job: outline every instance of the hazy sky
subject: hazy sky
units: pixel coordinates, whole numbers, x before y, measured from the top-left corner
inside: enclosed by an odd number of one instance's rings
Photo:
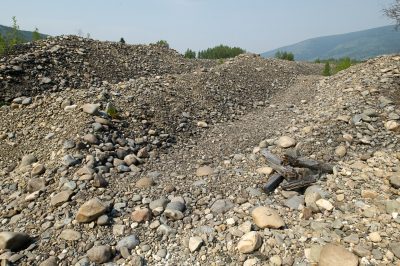
[[[220,44],[226,44],[232,46],[238,46],[251,52],[260,53],[275,48],[319,36],[343,33],[366,29],[391,24],[391,21],[383,16],[381,10],[395,1],[393,0],[241,0],[100,0],[4,0],[1,6],[0,25],[11,25],[11,16],[16,16],[21,29],[32,30],[37,26],[41,32],[52,35],[71,34],[77,34],[79,30],[85,34],[90,33],[91,37],[95,39],[117,41],[122,37],[129,43],[148,43],[163,39],[167,40],[171,47],[181,52],[189,48],[197,51]]]

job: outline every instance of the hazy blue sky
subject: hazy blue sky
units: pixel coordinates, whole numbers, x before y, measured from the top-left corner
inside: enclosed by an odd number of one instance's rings
[[[12,16],[16,16],[21,29],[32,30],[37,26],[41,32],[52,35],[75,34],[80,30],[85,33],[90,33],[91,37],[95,39],[117,41],[121,36],[129,43],[148,43],[163,39],[167,40],[172,48],[183,51],[189,48],[196,50],[204,49],[221,43],[233,46],[240,46],[248,51],[258,53],[313,37],[350,32],[375,27],[391,24],[382,14],[381,10],[395,0],[246,0],[115,0],[8,0],[2,2],[1,9],[0,25],[10,25]]]

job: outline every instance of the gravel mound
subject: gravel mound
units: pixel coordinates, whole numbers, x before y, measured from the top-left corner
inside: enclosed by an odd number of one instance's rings
[[[332,265],[339,261],[343,265],[400,265],[400,180],[399,155],[400,111],[399,105],[400,75],[400,56],[378,57],[327,78],[318,75],[321,71],[321,65],[266,59],[247,54],[222,62],[187,60],[164,47],[126,46],[92,41],[69,36],[27,45],[32,53],[44,51],[40,45],[51,43],[76,51],[85,48],[88,63],[95,46],[110,47],[102,53],[118,48],[144,52],[138,65],[163,57],[146,72],[132,64],[129,69],[132,75],[117,71],[121,77],[97,70],[100,82],[86,82],[78,76],[62,76],[71,65],[63,64],[46,74],[58,88],[53,90],[44,87],[30,94],[26,90],[10,96],[11,104],[0,107],[0,261],[23,265],[92,265],[104,263],[115,265]],[[280,186],[270,195],[261,190],[272,172],[259,150],[265,148],[281,156],[291,145],[305,156],[334,164],[334,170],[303,191],[284,191]],[[61,86],[61,77],[69,81],[80,80],[85,86]],[[121,60],[130,57],[115,54],[116,59],[108,62],[122,69]],[[7,67],[13,59],[21,56],[16,52],[2,61]],[[24,65],[24,73],[33,73],[37,63]],[[11,79],[33,84],[14,73]],[[89,72],[89,80],[95,79],[95,73]],[[290,145],[282,145],[283,140],[290,141]],[[20,47],[22,55],[27,48]]]

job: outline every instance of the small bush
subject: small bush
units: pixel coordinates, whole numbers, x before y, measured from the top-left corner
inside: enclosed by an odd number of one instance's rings
[[[119,41],[120,43],[125,44],[126,43],[123,37],[121,37]]]
[[[281,59],[283,60],[294,61],[294,54],[290,52],[282,51],[277,51],[275,54],[275,58]]]
[[[165,40],[160,40],[156,42],[157,45],[164,46],[168,48],[169,48],[169,45],[167,41]]]

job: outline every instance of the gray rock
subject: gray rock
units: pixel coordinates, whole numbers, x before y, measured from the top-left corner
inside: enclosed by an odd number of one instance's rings
[[[400,259],[400,242],[393,242],[389,244],[389,247],[390,249],[397,258]]]
[[[230,200],[226,199],[220,199],[218,200],[217,200],[212,204],[211,208],[210,208],[213,213],[218,214],[227,212],[229,210],[234,207],[234,205]]]
[[[294,196],[285,201],[284,205],[292,209],[300,209],[298,208],[302,205],[304,205],[304,196],[302,195],[298,195]]]
[[[70,167],[68,166],[73,166],[79,164],[79,160],[75,159],[72,155],[69,154],[64,156],[62,161],[63,165],[67,166]]]
[[[100,106],[99,104],[84,104],[82,107],[83,112],[93,115],[97,114],[98,112],[98,110]]]
[[[389,180],[390,183],[392,187],[399,189],[400,187],[400,174],[398,173],[396,174],[391,176]]]
[[[75,146],[75,142],[72,140],[65,140],[63,144],[63,148],[67,150],[70,149],[74,148]]]
[[[70,190],[64,190],[57,194],[52,197],[50,201],[50,204],[57,207],[70,200],[70,199],[74,192]]]
[[[186,209],[186,207],[184,203],[176,201],[171,201],[173,202],[168,203],[165,209],[169,209],[176,210],[182,212]]]
[[[66,229],[62,231],[59,237],[62,239],[69,241],[75,241],[80,239],[82,234],[72,229]]]
[[[32,193],[33,192],[38,191],[46,187],[46,184],[45,179],[39,178],[34,178],[29,180],[27,187],[28,192]]]
[[[57,263],[57,258],[53,256],[50,256],[50,257],[39,264],[39,266],[55,266],[59,265]]]
[[[169,200],[165,198],[160,198],[156,200],[150,202],[149,207],[152,211],[156,209],[157,208],[162,207],[162,209],[166,209],[165,208],[169,202]]]
[[[80,207],[76,216],[76,220],[80,223],[85,223],[90,222],[97,219],[99,217],[106,212],[106,205],[97,198],[94,198],[86,202]]]
[[[126,237],[125,237],[118,241],[116,248],[118,250],[123,247],[125,247],[130,250],[136,247],[136,246],[140,244],[140,242],[136,235],[131,235]]]
[[[21,168],[27,166],[28,166],[38,161],[37,160],[37,159],[34,154],[30,154],[23,156],[19,167]]]
[[[109,261],[112,257],[112,250],[110,246],[106,246],[105,245],[101,246],[96,246],[87,251],[87,255],[90,261],[97,263],[104,263]]]

